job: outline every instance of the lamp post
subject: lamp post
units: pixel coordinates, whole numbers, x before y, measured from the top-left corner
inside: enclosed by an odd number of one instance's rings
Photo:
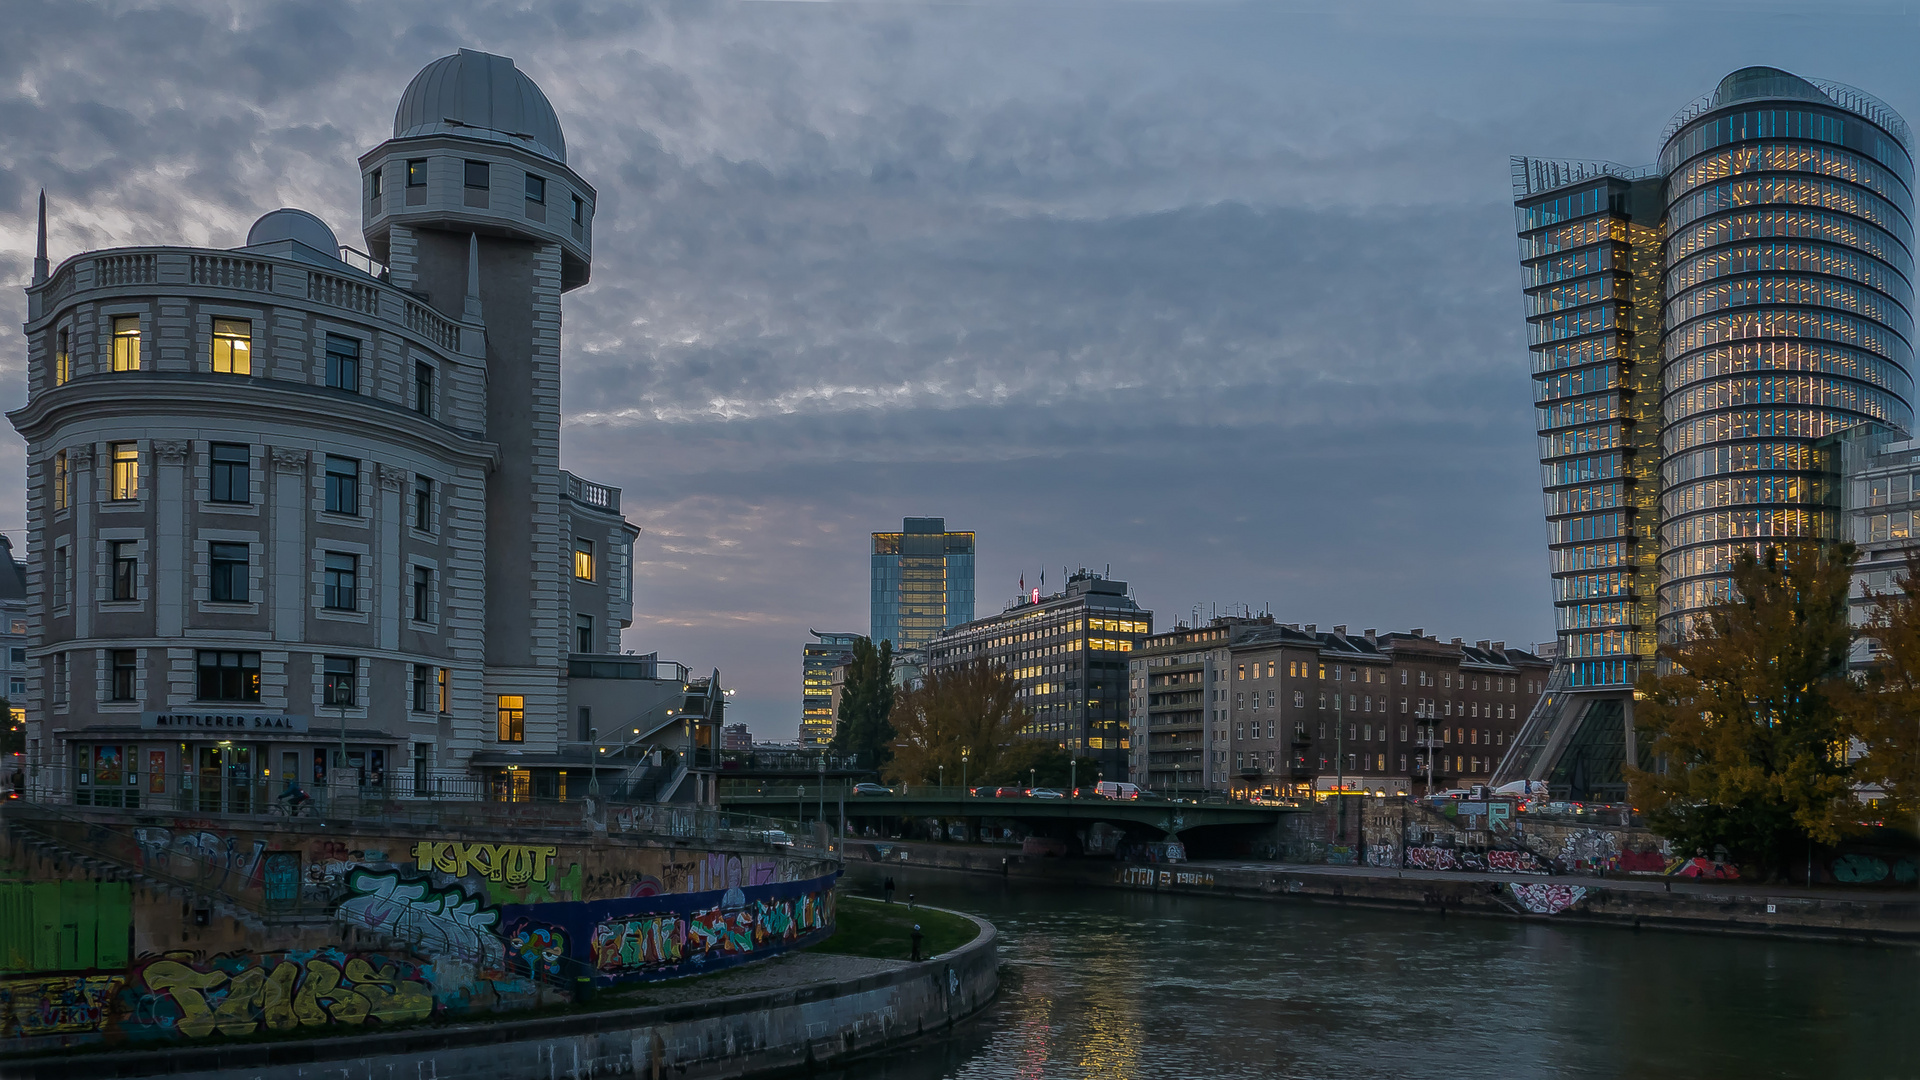
[[[941,789],[944,790],[944,764],[938,766],[938,784]]]
[[[600,790],[598,782],[598,754],[605,752],[597,746],[597,727],[589,727],[587,732],[590,752],[591,756],[589,760],[590,768],[589,793],[597,802],[600,794]]]
[[[967,775],[967,770],[970,757],[970,748],[964,746],[961,751],[961,755],[963,771],[962,797],[965,797],[968,792]]]
[[[1077,797],[1077,758],[1070,757],[1070,797]]]

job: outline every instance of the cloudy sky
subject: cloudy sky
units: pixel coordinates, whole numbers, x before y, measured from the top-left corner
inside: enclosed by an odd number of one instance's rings
[[[1666,119],[1733,68],[1762,63],[1857,84],[1920,120],[1915,6],[1850,0],[1618,3],[1541,0],[636,4],[623,2],[266,4],[9,2],[0,48],[0,273],[12,287],[28,280],[34,193],[50,192],[53,257],[130,242],[236,246],[260,212],[299,205],[357,238],[355,156],[388,136],[397,96],[420,66],[461,46],[508,54],[544,88],[562,117],[572,166],[600,189],[593,284],[566,299],[564,465],[620,488],[637,525],[640,612],[625,647],[721,668],[757,735],[789,739],[799,716],[799,648],[808,630],[866,630],[867,533],[924,514],[979,533],[980,613],[998,610],[1021,576],[1083,564],[1128,580],[1159,625],[1243,603],[1292,620],[1530,642],[1552,635],[1507,173],[1510,153],[1649,162]],[[22,296],[0,294],[0,406],[24,400]],[[22,537],[22,447],[9,431],[0,443],[0,530]]]

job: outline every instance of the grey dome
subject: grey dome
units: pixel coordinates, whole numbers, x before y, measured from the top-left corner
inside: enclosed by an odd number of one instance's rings
[[[394,122],[394,138],[426,134],[452,133],[506,142],[565,163],[565,140],[556,114],[543,92],[530,78],[516,68],[511,58],[464,49],[432,62],[415,75],[400,99]]]
[[[252,247],[287,240],[296,241],[320,253],[331,256],[336,254],[338,246],[334,233],[321,219],[305,211],[292,208],[281,208],[264,215],[253,224],[247,236],[246,247]]]

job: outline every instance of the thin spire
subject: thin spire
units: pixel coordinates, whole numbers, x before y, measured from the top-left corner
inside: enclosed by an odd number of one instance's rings
[[[33,265],[33,284],[38,285],[46,281],[50,272],[47,244],[47,213],[46,194],[43,188],[39,193],[36,253]]]
[[[467,322],[482,322],[481,303],[479,293],[479,282],[480,278],[477,233],[470,233],[470,242],[467,291],[465,301],[465,315]]]

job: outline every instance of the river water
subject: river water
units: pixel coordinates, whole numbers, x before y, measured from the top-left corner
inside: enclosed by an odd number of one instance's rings
[[[980,914],[1000,929],[1001,995],[985,1013],[948,1036],[846,1069],[847,1080],[998,1080],[1002,1078],[1238,1078],[1565,1077],[1588,1078],[1920,1078],[1920,950],[1506,921],[1272,902],[1051,887],[946,871],[892,868],[898,896]],[[854,865],[845,882],[856,893],[879,896],[878,869]]]

